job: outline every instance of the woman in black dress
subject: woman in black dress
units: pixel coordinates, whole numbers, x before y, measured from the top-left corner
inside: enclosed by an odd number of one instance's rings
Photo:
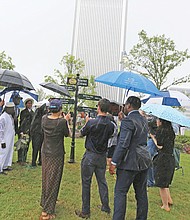
[[[169,186],[171,184],[173,177],[175,169],[175,161],[173,153],[175,134],[172,127],[171,122],[161,119],[157,119],[157,124],[158,128],[156,132],[156,136],[151,135],[151,136],[155,143],[158,149],[158,153],[153,162],[154,166],[155,178],[155,186],[159,187],[160,189],[160,195],[163,203],[161,207],[163,209],[166,211],[170,211],[170,207],[173,203],[170,193]]]
[[[49,109],[52,114],[43,116],[42,121],[42,128],[44,135],[44,139],[42,147],[42,186],[41,205],[43,209],[39,220],[46,220],[55,218],[55,207],[58,195],[60,185],[63,171],[65,150],[64,149],[64,136],[66,137],[70,135],[70,131],[68,125],[67,120],[69,120],[70,116],[69,114],[65,116],[65,118],[61,117],[62,115],[62,102],[57,99],[53,99],[50,103]]]

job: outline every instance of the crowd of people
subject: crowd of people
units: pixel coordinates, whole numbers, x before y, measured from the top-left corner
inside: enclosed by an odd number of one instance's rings
[[[93,119],[87,116],[85,118],[86,122],[80,131],[80,136],[85,138],[85,151],[81,163],[82,197],[82,208],[75,211],[76,216],[87,219],[90,218],[90,200],[91,182],[94,173],[98,184],[101,203],[100,210],[108,214],[112,213],[109,203],[109,196],[108,187],[106,179],[106,169],[108,165],[110,175],[117,174],[114,193],[114,201],[113,220],[124,220],[126,215],[126,200],[129,189],[133,185],[137,202],[136,215],[136,219],[146,220],[148,213],[148,204],[147,187],[155,186],[159,188],[162,204],[161,208],[165,211],[170,211],[170,207],[173,203],[170,193],[169,187],[172,182],[175,168],[175,161],[173,153],[175,134],[172,127],[171,122],[161,119],[149,118],[140,112],[141,102],[139,98],[134,96],[130,96],[123,107],[123,109],[116,118],[110,110],[110,101],[104,98],[99,101],[97,107],[97,116]],[[62,111],[62,102],[58,99],[51,99],[48,110],[46,104],[37,108],[35,112],[32,109],[33,99],[26,99],[24,103],[25,107],[21,112],[18,106],[21,99],[18,93],[14,93],[10,102],[5,103],[0,99],[0,141],[1,145],[0,150],[0,173],[5,175],[11,170],[13,153],[14,140],[15,134],[19,136],[16,144],[18,155],[17,163],[22,166],[27,164],[26,162],[30,141],[32,141],[32,162],[30,167],[34,168],[38,165],[42,165],[42,185],[41,202],[42,212],[40,216],[40,220],[51,219],[55,218],[55,208],[58,195],[63,172],[65,151],[64,142],[64,137],[71,137],[71,133],[68,122],[71,118],[70,114],[64,115]],[[120,121],[119,126],[116,120]]]

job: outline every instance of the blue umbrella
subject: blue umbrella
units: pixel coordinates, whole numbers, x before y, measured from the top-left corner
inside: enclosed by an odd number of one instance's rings
[[[131,90],[135,92],[139,92],[144,93],[156,95],[161,95],[160,92],[152,82],[147,78],[139,74],[133,73],[134,72],[120,71],[112,71],[107,73],[106,73],[96,78],[95,81],[98,82],[112,86],[126,89],[127,91]]]
[[[147,113],[162,119],[178,124],[182,126],[189,127],[190,127],[190,119],[183,115],[182,113],[175,109],[170,106],[155,104],[145,104],[145,105],[141,107],[141,111],[142,110]]]
[[[161,97],[152,95],[148,97],[141,100],[143,103],[150,104],[159,104],[171,106],[189,106],[190,104],[190,100],[186,95],[181,92],[177,91],[170,90],[166,91],[168,90],[164,91],[160,91],[161,95],[162,95]]]

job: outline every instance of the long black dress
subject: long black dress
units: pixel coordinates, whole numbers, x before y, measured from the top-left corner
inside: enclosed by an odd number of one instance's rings
[[[175,169],[175,161],[173,153],[174,144],[175,134],[173,130],[171,129],[163,128],[159,128],[157,131],[156,135],[157,145],[159,146],[163,146],[163,148],[158,150],[158,154],[155,158],[153,162],[154,166],[155,178],[155,186],[162,188],[168,188],[172,181]]]
[[[55,207],[61,181],[63,171],[64,159],[65,150],[64,149],[64,136],[69,136],[69,129],[66,120],[62,118],[54,119],[50,119],[46,114],[42,119],[42,129],[44,133],[44,139],[42,147],[42,189],[41,204],[43,211],[49,214],[55,214]]]

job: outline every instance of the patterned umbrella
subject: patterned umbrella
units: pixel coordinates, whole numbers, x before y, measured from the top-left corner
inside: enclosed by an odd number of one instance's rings
[[[167,91],[160,91],[161,95],[162,95],[161,97],[157,96],[153,96],[153,95],[146,97],[148,98],[144,98],[141,100],[143,103],[150,104],[158,104],[172,106],[190,106],[190,101],[189,97],[188,97],[184,94],[183,93],[178,91],[169,90]]]
[[[125,71],[113,71],[106,73],[96,78],[95,81],[98,82],[112,86],[126,89],[127,91],[131,90],[135,92],[139,92],[144,93],[156,95],[161,95],[160,92],[152,82],[147,78],[139,74],[131,72]]]
[[[162,119],[178,124],[182,126],[189,127],[190,127],[190,119],[183,115],[182,113],[170,106],[155,104],[145,104],[145,105],[141,107],[141,111],[142,110],[147,113]]]

